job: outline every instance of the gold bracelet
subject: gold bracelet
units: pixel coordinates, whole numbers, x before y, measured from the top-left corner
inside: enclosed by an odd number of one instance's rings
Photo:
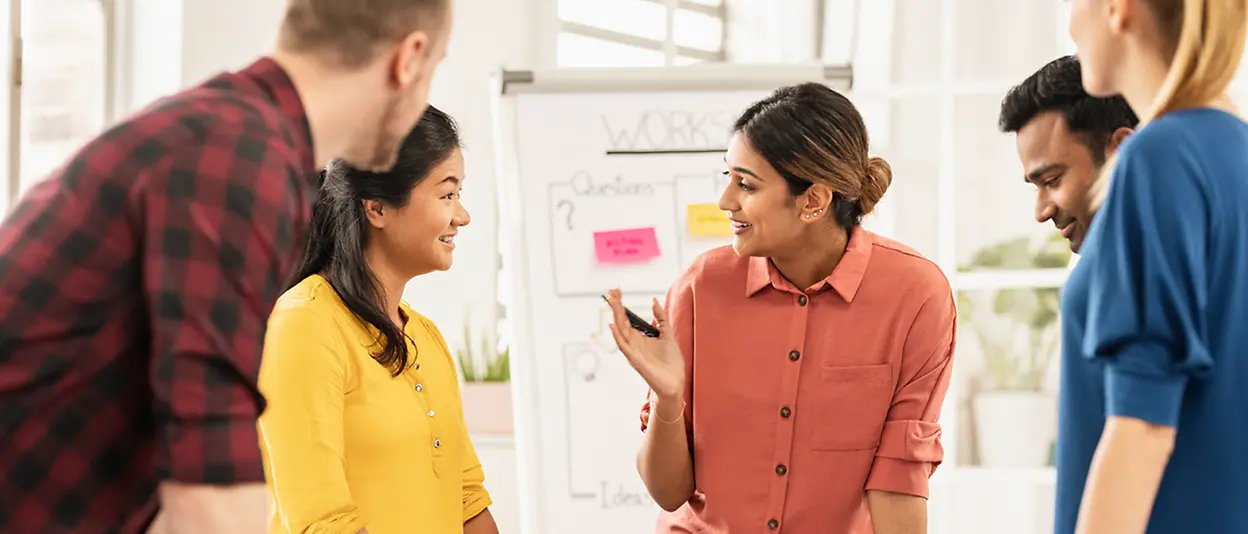
[[[670,421],[666,421],[661,418],[655,408],[653,415],[655,419],[664,424],[674,424],[680,421],[683,417],[686,406],[686,402],[682,399],[682,407],[680,411],[680,415],[674,420]]]

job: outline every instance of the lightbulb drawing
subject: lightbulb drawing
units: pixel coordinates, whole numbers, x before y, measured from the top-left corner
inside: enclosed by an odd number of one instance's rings
[[[590,350],[583,350],[578,352],[573,356],[571,364],[574,371],[586,382],[591,382],[595,380],[600,364],[600,356],[598,352]]]
[[[590,335],[591,339],[604,350],[609,351],[616,349],[614,338],[610,331],[609,325],[613,322],[613,318],[611,309],[605,306],[599,310],[599,326],[598,330]]]

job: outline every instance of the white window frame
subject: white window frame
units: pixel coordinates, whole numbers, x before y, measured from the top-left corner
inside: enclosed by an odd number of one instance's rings
[[[959,271],[958,244],[967,238],[959,235],[958,218],[968,216],[957,209],[958,186],[967,163],[959,162],[958,101],[967,96],[1000,96],[1023,78],[976,78],[957,72],[958,0],[937,0],[939,17],[931,21],[940,33],[941,69],[934,79],[917,82],[892,80],[896,36],[878,29],[893,27],[897,10],[905,7],[903,0],[826,0],[823,37],[837,35],[832,26],[833,16],[844,17],[850,11],[857,25],[851,43],[822,43],[824,60],[850,55],[854,69],[854,95],[869,122],[873,146],[889,145],[892,103],[910,99],[931,99],[938,107],[937,165],[934,169],[936,220],[926,222],[935,225],[936,247],[931,257],[947,275],[955,292],[1062,287],[1070,271],[1065,268],[995,271]],[[1003,484],[1022,489],[1021,496],[1008,496],[992,503],[1029,515],[1018,524],[1042,523],[1048,517],[1041,504],[1036,504],[1031,492],[1050,493],[1055,474],[1054,467],[1022,468],[996,468],[963,463],[961,451],[975,435],[962,431],[975,423],[966,403],[970,376],[955,362],[953,376],[940,418],[946,460],[932,478],[933,497],[929,503],[929,522],[932,533],[975,532],[978,515],[967,511],[966,490]],[[1065,6],[1060,4],[1053,40],[1062,54],[1074,51],[1066,34]],[[959,336],[969,333],[969,329],[959,328]],[[1053,360],[1049,366],[1061,366],[1060,360]]]
[[[8,71],[7,82],[0,91],[0,98],[8,103],[0,113],[0,120],[4,120],[8,126],[2,135],[0,140],[7,148],[0,156],[0,164],[7,170],[7,178],[0,196],[0,213],[7,213],[15,204],[22,190],[22,123],[23,67],[22,0],[3,0],[7,3],[4,16],[0,17],[0,28],[4,28],[4,39],[0,39],[0,70]],[[103,116],[105,125],[113,124],[117,116],[120,102],[118,98],[119,74],[116,61],[119,38],[117,18],[119,0],[96,0],[102,9],[104,29],[104,81]]]
[[[5,213],[15,201],[20,188],[21,108],[22,61],[21,18],[21,0],[6,0],[5,18],[3,27],[7,28],[3,42],[4,67],[7,72],[7,81],[3,89],[3,97],[7,103],[2,116],[8,126],[4,131],[3,142],[7,148],[3,153],[3,163],[6,170],[7,178],[0,196],[0,205]]]
[[[696,48],[680,46],[675,42],[674,20],[676,12],[684,10],[718,18],[726,29],[726,0],[717,7],[689,0],[643,0],[665,6],[667,16],[664,40],[652,39],[625,32],[610,30],[576,22],[561,20],[558,15],[558,0],[546,0],[543,4],[542,23],[538,26],[542,34],[543,46],[539,47],[544,67],[557,67],[557,40],[560,33],[568,33],[642,49],[661,52],[665,58],[665,66],[673,66],[677,57],[688,57],[707,62],[723,62],[726,57],[725,47],[722,43],[719,51],[713,52]]]

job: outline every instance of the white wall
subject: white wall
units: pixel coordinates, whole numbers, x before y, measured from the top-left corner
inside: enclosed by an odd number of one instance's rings
[[[467,314],[475,335],[494,332],[498,260],[497,218],[489,76],[500,68],[518,69],[538,66],[537,13],[542,0],[455,0],[455,20],[448,57],[437,72],[430,101],[459,120],[464,142],[468,177],[463,200],[473,219],[460,236],[453,270],[421,277],[409,285],[405,295],[411,304],[438,324],[452,344],[462,338],[462,330]],[[272,48],[284,3],[280,0],[132,0],[119,3],[118,110],[124,115],[182,87],[192,84],[222,70],[240,68]],[[482,439],[477,448],[487,473],[487,484],[496,499],[492,510],[503,532],[519,532],[514,454],[509,440]]]
[[[819,56],[817,37],[819,22],[815,20],[818,9],[816,0],[724,0],[727,10],[727,18],[725,32],[725,51],[728,61],[740,63],[801,63],[813,61]]]
[[[494,333],[497,304],[498,238],[497,191],[489,84],[490,76],[502,68],[532,68],[537,65],[535,8],[539,0],[457,0],[455,20],[448,57],[439,69],[430,101],[458,120],[465,146],[467,180],[464,187],[463,202],[472,215],[472,222],[458,237],[455,266],[449,271],[420,277],[409,285],[406,295],[412,305],[437,323],[452,345],[460,340],[466,315],[475,336]]]
[[[180,0],[131,0],[118,3],[119,46],[117,67],[120,71],[118,102],[122,114],[136,110],[157,98],[204,79],[222,70],[241,67],[271,48],[283,4],[282,0]]]
[[[450,272],[434,274],[415,280],[406,291],[410,303],[437,323],[452,343],[461,338],[465,317],[469,315],[474,335],[493,334],[496,304],[497,228],[492,128],[489,112],[489,76],[500,68],[530,68],[537,64],[536,13],[540,0],[457,0],[455,21],[448,59],[438,70],[430,101],[459,120],[466,147],[468,179],[463,200],[474,218],[460,239],[455,266]],[[123,115],[143,106],[155,99],[225,69],[240,68],[271,48],[282,9],[282,0],[181,0],[133,0],[125,4],[119,17],[122,29],[119,48],[121,77],[117,104]]]

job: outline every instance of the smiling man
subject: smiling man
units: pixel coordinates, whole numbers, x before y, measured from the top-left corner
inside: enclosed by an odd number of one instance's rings
[[[1064,56],[1047,64],[1008,92],[1001,105],[999,125],[1002,132],[1016,134],[1016,145],[1024,171],[1024,180],[1036,186],[1035,219],[1041,223],[1051,221],[1068,241],[1073,252],[1077,253],[1092,220],[1088,191],[1107,160],[1138,123],[1138,117],[1121,97],[1103,98],[1092,97],[1083,90],[1079,61],[1073,56]]]

